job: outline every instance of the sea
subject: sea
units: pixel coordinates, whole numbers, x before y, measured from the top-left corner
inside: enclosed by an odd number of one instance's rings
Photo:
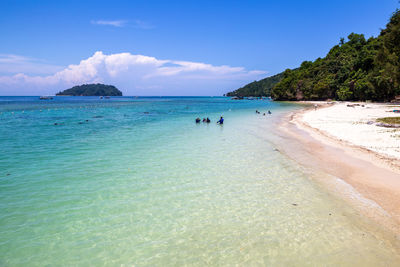
[[[399,249],[354,209],[314,181],[309,170],[279,150],[275,140],[277,123],[287,114],[303,107],[295,104],[265,100],[233,100],[227,97],[112,97],[108,99],[96,97],[58,97],[51,100],[41,100],[37,97],[0,97],[0,266],[400,266]],[[210,118],[210,123],[194,123],[197,118]],[[224,125],[216,124],[220,116],[224,117]]]

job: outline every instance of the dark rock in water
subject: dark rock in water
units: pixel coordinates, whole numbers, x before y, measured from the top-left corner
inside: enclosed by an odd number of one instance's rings
[[[98,116],[94,116],[91,118],[102,118],[104,117],[99,115]]]
[[[58,125],[58,123],[54,123],[54,125]]]
[[[6,176],[10,176],[12,174],[8,173],[7,172]]]
[[[83,122],[78,122],[78,124],[83,124]]]
[[[89,122],[89,120],[84,120],[87,122]]]

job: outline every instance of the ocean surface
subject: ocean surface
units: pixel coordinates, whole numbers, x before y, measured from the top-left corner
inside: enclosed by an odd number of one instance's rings
[[[315,183],[306,169],[279,151],[269,137],[275,134],[274,127],[281,116],[300,107],[292,104],[273,102],[266,100],[245,100],[237,101],[222,97],[114,97],[102,100],[96,97],[56,97],[52,100],[41,100],[37,97],[0,97],[0,266],[243,266],[400,266],[398,250],[354,210]],[[195,123],[195,117],[209,117],[212,123]],[[221,114],[225,119],[223,126],[215,123]],[[269,109],[273,114],[263,116]]]

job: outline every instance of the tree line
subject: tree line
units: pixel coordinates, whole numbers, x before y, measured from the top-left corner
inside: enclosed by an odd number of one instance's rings
[[[339,43],[332,48],[324,58],[319,58],[314,61],[304,61],[298,69],[288,69],[277,75],[247,85],[228,94],[246,96],[252,95],[257,96],[261,93],[265,95],[269,95],[276,100],[324,100],[328,99],[345,100],[355,100],[389,101],[400,94],[400,10],[396,10],[391,17],[385,29],[383,29],[378,37],[372,37],[367,40],[363,34],[351,33],[346,40],[342,37]],[[274,84],[270,87],[264,86],[265,80],[274,77],[279,79],[268,80]]]

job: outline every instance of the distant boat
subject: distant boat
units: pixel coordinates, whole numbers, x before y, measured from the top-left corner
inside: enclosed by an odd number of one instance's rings
[[[101,99],[103,99],[103,96],[98,97]]]
[[[51,96],[40,96],[40,98],[38,99],[43,100],[51,100],[54,98]]]
[[[235,100],[240,100],[244,98],[239,96],[235,96],[230,99]]]

